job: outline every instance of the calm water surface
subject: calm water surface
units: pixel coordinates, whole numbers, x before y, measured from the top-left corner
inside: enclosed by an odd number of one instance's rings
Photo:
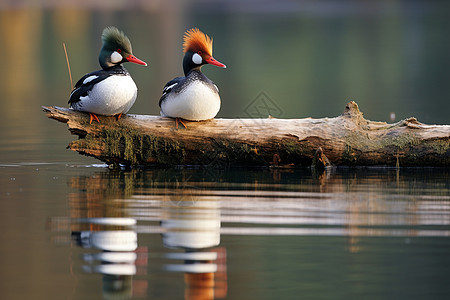
[[[450,267],[450,187],[448,170],[426,169],[334,169],[322,174],[312,174],[310,170],[212,170],[204,168],[190,169],[111,171],[102,165],[75,163],[12,163],[0,165],[0,223],[2,230],[0,282],[1,299],[310,299],[447,299],[450,295],[449,275]]]

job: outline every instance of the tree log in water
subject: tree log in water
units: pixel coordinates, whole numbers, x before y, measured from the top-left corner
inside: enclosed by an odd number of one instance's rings
[[[115,117],[99,116],[100,123],[89,124],[89,115],[66,108],[54,107],[43,107],[48,117],[67,124],[71,133],[80,137],[71,143],[67,147],[82,154],[94,157],[109,164],[140,165],[144,166],[169,165],[203,165],[220,167],[233,166],[269,166],[281,168],[312,166],[322,168],[329,165],[342,166],[450,166],[450,125],[426,125],[419,122],[414,118],[409,118],[393,124],[366,120],[355,102],[349,102],[342,115],[334,118],[308,119],[216,119],[198,122],[185,122],[187,128],[181,127],[176,130],[174,119],[157,116],[127,114],[117,121]]]

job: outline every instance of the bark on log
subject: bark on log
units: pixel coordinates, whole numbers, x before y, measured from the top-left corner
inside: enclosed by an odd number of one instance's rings
[[[118,121],[113,117],[98,116],[101,123],[89,124],[89,114],[58,107],[43,107],[48,117],[67,124],[71,133],[80,137],[71,143],[67,147],[84,155],[92,156],[109,164],[141,165],[145,166],[166,165],[204,165],[220,167],[239,166],[305,167],[311,165],[315,156],[314,164],[323,167],[328,165],[343,166],[370,166],[374,165],[395,166],[450,166],[450,125],[426,125],[419,122],[414,118],[409,118],[393,124],[366,120],[355,102],[349,102],[342,115],[334,118],[310,119],[216,119],[199,122],[186,122],[187,128],[176,129],[174,119],[157,116],[141,115],[125,115]]]

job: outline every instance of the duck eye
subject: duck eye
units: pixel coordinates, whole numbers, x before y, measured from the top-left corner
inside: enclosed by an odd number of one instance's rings
[[[200,55],[202,55],[202,51],[200,51],[196,52]]]
[[[119,54],[123,51],[121,49],[117,49],[117,51]]]

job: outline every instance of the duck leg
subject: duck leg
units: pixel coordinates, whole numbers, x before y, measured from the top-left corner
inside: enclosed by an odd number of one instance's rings
[[[185,127],[183,128],[187,128],[187,127],[183,122],[181,118],[175,118],[176,124],[176,129],[178,129],[178,123],[180,123]]]
[[[99,123],[100,123],[100,122],[97,116],[93,113],[89,113],[90,117],[89,125],[90,124],[92,124],[92,121],[95,120]]]

